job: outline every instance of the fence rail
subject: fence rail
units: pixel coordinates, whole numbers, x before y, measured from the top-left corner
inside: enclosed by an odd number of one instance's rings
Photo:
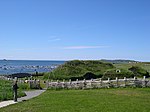
[[[136,77],[132,78],[128,78],[124,77],[124,79],[118,79],[117,76],[115,80],[110,80],[108,77],[108,80],[97,79],[85,80],[86,79],[82,80],[78,80],[78,79],[75,81],[74,81],[69,80],[68,82],[64,81],[66,80],[62,81],[57,80],[56,82],[52,81],[49,82],[48,80],[46,83],[47,88],[60,88],[64,89],[62,88],[66,89],[64,88],[71,89],[85,89],[100,88],[104,88],[119,87],[150,87],[150,80],[145,78],[145,77],[144,75],[143,79],[137,79]]]

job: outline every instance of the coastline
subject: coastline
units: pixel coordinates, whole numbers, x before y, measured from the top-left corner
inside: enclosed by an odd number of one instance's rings
[[[9,75],[15,73],[35,73],[36,71],[40,73],[47,72],[48,72],[56,68],[60,65],[66,62],[64,61],[60,61],[54,60],[50,61],[42,60],[0,60],[0,75]]]

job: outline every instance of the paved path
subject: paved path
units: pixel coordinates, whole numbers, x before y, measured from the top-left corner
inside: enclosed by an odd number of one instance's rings
[[[28,100],[37,96],[46,91],[47,90],[35,90],[31,91],[25,91],[25,92],[27,96],[19,98],[18,97],[18,102],[14,102],[13,100],[4,101],[0,102],[0,108],[13,104],[27,100]]]

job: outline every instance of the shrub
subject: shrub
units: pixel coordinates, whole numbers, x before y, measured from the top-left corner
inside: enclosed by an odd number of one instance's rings
[[[87,72],[84,76],[83,74],[83,78],[87,80],[92,79],[96,79],[97,77],[98,76],[90,72]]]
[[[133,72],[134,76],[139,77],[143,77],[144,76],[149,77],[149,75],[150,77],[149,72],[142,68],[138,66],[133,66],[130,68],[128,69]]]
[[[2,80],[0,78],[0,101],[13,99],[13,94],[12,85],[12,81]],[[19,87],[18,93],[18,97],[25,96],[25,93],[23,92],[22,91]]]

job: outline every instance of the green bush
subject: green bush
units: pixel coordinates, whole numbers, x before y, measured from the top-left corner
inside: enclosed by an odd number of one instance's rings
[[[150,77],[149,72],[142,68],[138,66],[133,66],[130,68],[128,69],[133,72],[134,76],[139,77],[144,77],[142,76]]]
[[[29,90],[30,88],[28,83],[19,83],[18,85],[20,90]]]

